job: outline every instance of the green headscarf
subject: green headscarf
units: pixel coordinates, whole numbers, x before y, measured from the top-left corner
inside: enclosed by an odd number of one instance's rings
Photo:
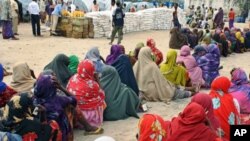
[[[78,63],[79,65],[79,60],[77,56],[75,55],[71,55],[69,58],[70,63],[69,63],[68,67],[70,71],[74,74],[77,73]]]
[[[171,50],[168,51],[167,56],[166,62],[160,66],[160,70],[161,72],[167,80],[171,82],[176,85],[186,86],[186,71],[184,67],[180,66],[179,67],[176,63],[177,56],[177,52],[176,51],[171,49]]]

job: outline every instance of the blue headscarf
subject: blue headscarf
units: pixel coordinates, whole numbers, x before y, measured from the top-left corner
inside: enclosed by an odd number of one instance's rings
[[[0,93],[4,91],[6,89],[7,85],[3,82],[2,83],[4,75],[4,70],[2,64],[0,64]]]
[[[95,65],[95,70],[97,73],[101,73],[103,69],[104,65],[104,64],[101,59],[100,53],[97,47],[94,47],[90,49],[87,53],[85,59],[89,59],[89,60],[93,61],[93,62]]]

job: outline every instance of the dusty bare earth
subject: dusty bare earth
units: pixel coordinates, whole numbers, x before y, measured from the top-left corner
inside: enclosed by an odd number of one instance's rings
[[[105,38],[97,39],[76,39],[60,37],[50,37],[48,32],[43,32],[44,37],[33,37],[30,24],[21,24],[19,27],[19,36],[20,40],[16,41],[0,39],[0,62],[11,71],[13,64],[18,61],[21,62],[27,62],[31,68],[35,70],[36,76],[42,71],[44,66],[50,62],[58,53],[64,53],[68,55],[74,54],[79,56],[82,60],[84,58],[84,54],[88,51],[88,49],[94,46],[99,47],[101,54],[105,57],[108,55],[110,47],[108,44],[109,40]],[[151,37],[155,39],[158,48],[159,48],[165,55],[169,47],[168,46],[170,36],[169,31],[165,30],[159,31],[149,31],[143,32],[131,33],[124,35],[124,39],[122,42],[126,49],[126,53],[134,49],[135,45],[139,42],[143,41],[145,44],[147,38]],[[134,118],[129,118],[124,120],[109,122],[105,122],[103,127],[105,131],[103,135],[111,136],[118,141],[136,141],[135,136],[137,132],[137,127],[138,119]],[[173,101],[169,106],[163,103],[157,102],[149,102],[147,106],[151,107],[148,113],[155,113],[160,115],[164,117],[164,119],[168,120],[179,113],[191,99],[185,99],[183,100],[179,100]],[[220,71],[221,75],[229,76],[230,68],[236,67],[240,67],[244,68],[248,72],[250,72],[250,65],[249,60],[250,53],[246,53],[242,54],[233,54],[226,58],[221,58],[221,64],[225,67]],[[99,136],[84,136],[83,131],[75,130],[75,140],[78,141],[82,140],[87,141],[92,141]],[[11,76],[4,78],[5,82],[10,83]],[[237,25],[240,27],[245,27],[249,25],[243,24]],[[140,116],[143,114],[139,114]]]

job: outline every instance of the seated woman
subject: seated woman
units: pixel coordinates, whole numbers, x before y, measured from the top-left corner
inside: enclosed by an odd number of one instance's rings
[[[245,44],[244,37],[242,35],[241,31],[240,30],[235,33],[236,41],[236,53],[244,53],[242,52],[246,51],[245,46],[244,42]]]
[[[87,53],[85,57],[85,59],[89,59],[90,60],[94,63],[95,67],[95,73],[101,73],[103,69],[103,66],[104,68],[106,62],[104,60],[100,54],[98,47],[92,47]]]
[[[139,52],[138,60],[134,66],[133,69],[139,88],[140,92],[142,93],[142,97],[146,100],[151,101],[161,101],[167,103],[169,103],[172,99],[179,98],[184,98],[192,96],[192,93],[188,91],[184,91],[178,88],[173,84],[171,83],[166,79],[164,77],[161,73],[158,67],[151,57],[151,53],[152,53],[151,49],[147,47],[141,49],[140,54]]]
[[[54,73],[50,70],[45,70],[47,71],[42,72],[38,78],[35,86],[34,93],[34,103],[37,105],[42,105],[46,110],[46,117],[48,121],[54,120],[58,123],[60,128],[62,132],[62,141],[69,141],[73,140],[73,132],[71,120],[67,114],[66,116],[65,108],[69,105],[76,106],[76,100],[74,96],[66,90],[65,89],[58,81]]]
[[[134,58],[134,62],[131,62],[132,66],[134,66],[134,65],[138,59],[138,55],[140,51],[141,48],[145,46],[143,42],[141,42],[137,44],[134,50],[135,51],[130,51],[129,54],[130,57]]]
[[[220,62],[220,52],[218,46],[214,44],[210,44],[208,47],[207,52],[204,56],[200,57],[197,61],[198,65],[202,70],[203,74],[203,79],[205,80],[205,84],[204,86],[205,88],[209,88],[213,80],[218,76],[219,76]]]
[[[167,141],[184,141],[182,140],[189,141],[218,141],[220,140],[216,133],[211,129],[207,123],[206,116],[206,110],[199,104],[194,102],[190,102],[185,108],[182,113],[179,114],[178,117],[174,117],[171,121],[166,122],[167,124],[167,129],[166,127],[167,135]]]
[[[126,85],[132,89],[138,96],[139,94],[139,90],[133,71],[133,69],[128,56],[124,55],[120,55],[117,59],[112,65],[117,71],[120,77],[122,83]]]
[[[154,40],[151,38],[150,37],[147,41],[147,46],[151,49],[154,56],[154,60],[158,66],[159,65],[160,65],[163,60],[163,56],[162,52],[158,49],[156,48],[156,44]]]
[[[220,123],[218,119],[215,115],[213,109],[213,105],[211,97],[207,94],[203,93],[199,93],[195,95],[194,95],[191,100],[191,102],[194,102],[200,104],[206,111],[206,119],[207,119],[211,129],[216,133],[217,133],[218,136],[223,138],[222,135],[224,134],[220,131],[222,131],[220,125]]]
[[[106,65],[103,69],[102,74],[100,81],[101,86],[105,92],[105,99],[107,106],[107,107],[104,112],[104,120],[113,121],[127,118],[131,116],[138,118],[137,111],[139,107],[140,103],[140,101],[138,97],[134,91],[130,88],[123,84],[120,79],[119,75],[115,68],[111,66]]]
[[[110,55],[107,56],[106,60],[106,64],[111,65],[115,60],[116,62],[116,60],[122,53],[122,47],[121,49],[120,45],[112,45],[110,51]]]
[[[89,124],[93,126],[99,127],[102,126],[103,120],[103,113],[105,108],[106,108],[104,91],[100,88],[99,84],[96,82],[94,77],[95,67],[92,61],[87,59],[86,59],[79,64],[77,74],[71,77],[67,86],[67,90],[74,95],[77,100],[77,105],[81,112],[84,116]]]
[[[36,80],[33,70],[31,70],[27,64],[28,63],[16,63],[13,68],[13,75],[12,80],[10,84],[10,85],[15,91],[20,92],[30,92],[33,87]]]
[[[231,71],[231,82],[232,84],[229,91],[233,97],[237,100],[240,106],[241,123],[244,124],[250,124],[250,85],[247,76],[246,72],[240,68],[236,68]]]
[[[17,134],[21,136],[24,141],[25,141],[26,138],[30,138],[32,141],[36,140],[37,141],[49,141],[53,139],[60,140],[60,136],[57,136],[57,134],[60,135],[60,130],[57,123],[54,121],[49,122],[49,124],[40,122],[39,119],[34,118],[34,115],[31,113],[34,108],[33,106],[31,94],[25,93],[21,93],[20,95],[16,95],[12,97],[8,103],[6,105],[3,112],[5,114],[0,116],[4,118],[0,121],[1,123],[0,130],[6,132]]]
[[[179,30],[179,28],[178,28],[174,27],[176,28],[171,29],[170,33],[171,35],[169,43],[169,47],[172,49],[180,49],[183,45],[187,45],[188,43],[186,36],[183,35]]]
[[[211,85],[211,90],[209,94],[212,99],[214,112],[215,115],[218,119],[220,123],[222,129],[222,133],[224,133],[224,136],[222,136],[228,140],[230,140],[230,125],[236,125],[240,124],[240,119],[239,114],[236,107],[232,96],[228,91],[230,87],[231,84],[229,79],[226,77],[222,76],[214,79]]]
[[[189,46],[183,46],[180,51],[180,56],[177,57],[177,61],[175,62],[179,63],[183,63],[185,67],[188,72],[189,77],[191,81],[191,83],[192,85],[197,87],[199,89],[201,85],[203,85],[205,83],[202,77],[202,71],[200,67],[198,65],[195,59],[191,54],[191,50]]]
[[[162,117],[158,116],[160,115],[152,114],[144,114],[140,120],[138,125],[139,131],[139,133],[137,135],[137,140],[140,141],[166,141],[167,139],[167,127],[165,122]]]
[[[245,38],[245,48],[249,50],[250,48],[250,31],[248,31],[247,33],[246,31]]]
[[[17,94],[17,92],[10,87],[6,85],[3,81],[4,75],[4,69],[1,63],[0,66],[0,108],[5,106],[8,101],[10,100],[13,95]]]
[[[67,85],[70,78],[73,74],[68,67],[69,63],[70,63],[69,58],[70,57],[68,57],[64,54],[58,54],[49,64],[45,66],[44,70],[52,70],[55,74],[58,79],[59,82],[65,89]]]
[[[79,60],[77,56],[76,55],[73,55],[69,56],[69,63],[68,67],[71,73],[76,74],[77,73],[78,63],[79,65]]]
[[[183,66],[176,64],[177,54],[177,52],[176,51],[171,49],[167,53],[166,62],[162,64],[161,63],[160,70],[161,72],[166,79],[172,83],[176,85],[182,86],[186,86],[187,81],[188,77],[187,74],[188,74],[186,70]]]
[[[222,56],[227,57],[229,52],[229,47],[228,42],[224,33],[221,33],[220,36],[220,42],[219,42],[222,46],[222,52],[221,50]]]
[[[194,49],[194,53],[191,55],[195,58],[196,62],[197,62],[200,57],[204,56],[207,52],[207,51],[204,46],[200,45],[197,45]]]

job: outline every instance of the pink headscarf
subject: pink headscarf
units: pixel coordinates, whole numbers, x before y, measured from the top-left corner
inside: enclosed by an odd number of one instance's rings
[[[180,56],[177,57],[177,63],[183,62],[185,65],[185,67],[187,70],[192,83],[195,84],[204,84],[204,81],[202,77],[202,71],[200,67],[198,65],[195,59],[191,54],[191,50],[189,46],[184,45],[181,49],[180,52]]]

